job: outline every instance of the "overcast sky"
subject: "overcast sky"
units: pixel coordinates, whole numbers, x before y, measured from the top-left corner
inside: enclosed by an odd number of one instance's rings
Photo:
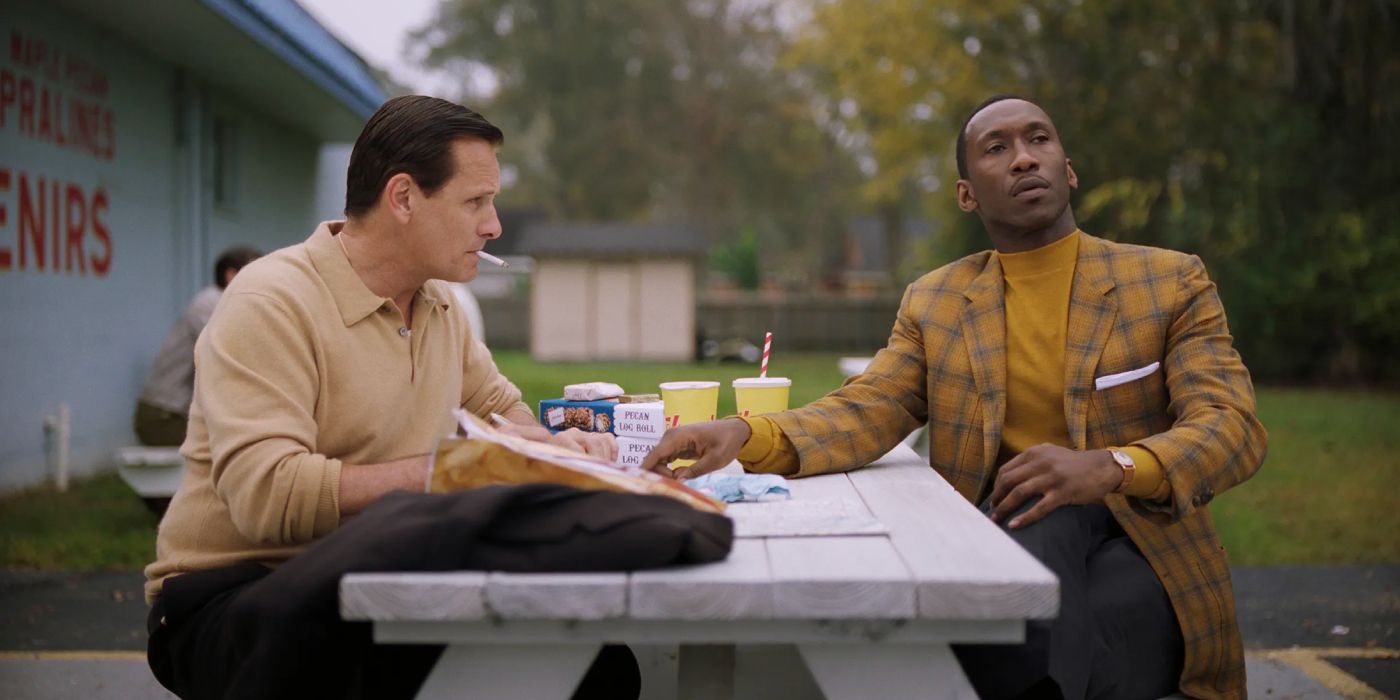
[[[296,0],[323,25],[370,63],[388,72],[395,80],[423,93],[442,95],[445,79],[411,65],[402,55],[408,31],[421,27],[432,19],[438,0]]]

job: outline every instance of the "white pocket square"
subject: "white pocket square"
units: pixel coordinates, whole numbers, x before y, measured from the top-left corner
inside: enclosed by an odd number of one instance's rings
[[[1148,365],[1134,370],[1102,376],[1095,379],[1095,389],[1100,391],[1130,382],[1147,376],[1157,371],[1160,367],[1160,362],[1155,361]]]

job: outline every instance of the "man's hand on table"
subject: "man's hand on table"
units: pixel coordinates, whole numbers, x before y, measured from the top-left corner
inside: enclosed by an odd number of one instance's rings
[[[616,462],[618,450],[616,440],[611,433],[592,433],[573,428],[552,434],[548,429],[538,425],[512,424],[498,427],[500,432],[529,440],[551,444],[587,454],[592,457]]]
[[[751,435],[751,430],[745,421],[733,417],[719,420],[668,429],[657,444],[642,462],[641,468],[681,480],[693,478],[722,468],[734,460]],[[668,465],[675,459],[694,459],[694,464],[672,470]]]
[[[999,522],[1012,514],[1027,500],[1040,495],[1040,501],[1010,522],[1007,527],[1015,529],[1034,523],[1061,505],[1080,505],[1100,502],[1120,485],[1123,479],[1123,472],[1107,450],[1078,451],[1050,444],[1040,444],[1026,450],[1009,461],[999,470],[991,497],[992,521]]]

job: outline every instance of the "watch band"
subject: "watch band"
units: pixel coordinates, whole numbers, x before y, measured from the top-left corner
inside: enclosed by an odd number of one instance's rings
[[[1123,451],[1118,449],[1109,449],[1110,454],[1114,460],[1121,468],[1123,472],[1123,479],[1119,486],[1113,490],[1113,493],[1123,493],[1130,485],[1133,481],[1135,476],[1136,470],[1135,462],[1130,455]]]

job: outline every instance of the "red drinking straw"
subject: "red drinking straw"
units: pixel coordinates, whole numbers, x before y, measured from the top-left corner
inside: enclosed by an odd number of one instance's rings
[[[766,378],[767,371],[771,349],[772,339],[772,332],[770,331],[765,333],[765,338],[761,362],[760,378]]]

